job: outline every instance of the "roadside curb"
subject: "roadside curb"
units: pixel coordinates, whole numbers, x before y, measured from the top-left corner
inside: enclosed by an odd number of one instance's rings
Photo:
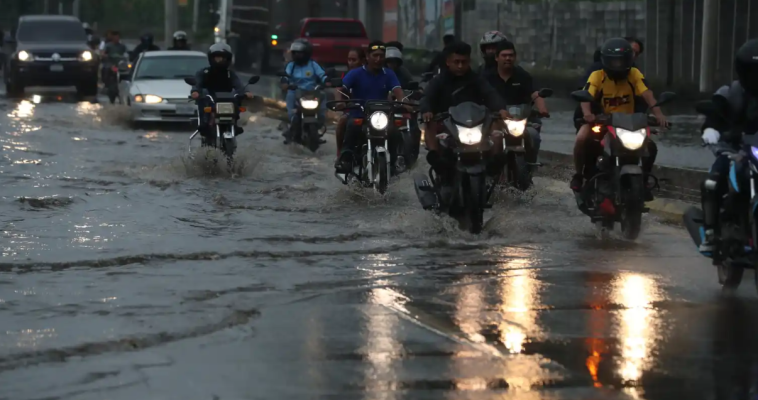
[[[689,208],[697,205],[697,204],[674,199],[661,198],[657,198],[651,202],[646,203],[646,206],[650,209],[650,213],[666,221],[681,224],[684,212]]]

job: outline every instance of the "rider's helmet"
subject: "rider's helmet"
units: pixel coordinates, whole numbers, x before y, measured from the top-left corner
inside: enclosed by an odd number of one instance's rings
[[[303,39],[296,39],[291,45],[289,50],[293,61],[297,64],[303,64],[307,62],[311,57],[312,49],[311,44],[307,40]]]
[[[173,35],[173,43],[174,47],[186,48],[187,46],[187,36],[186,32],[182,31],[176,31]]]
[[[233,56],[232,50],[230,46],[224,43],[216,43],[209,47],[208,54],[208,59],[211,67],[220,68],[228,68],[231,64]],[[215,60],[221,55],[224,59],[220,61]]]
[[[489,31],[484,34],[480,40],[479,44],[480,50],[483,56],[488,57],[486,49],[489,47],[496,47],[497,44],[504,41],[507,41],[508,39],[504,34],[498,31]],[[494,55],[490,55],[491,58]]]
[[[141,36],[140,40],[143,45],[150,46],[153,44],[154,40],[154,38],[152,34],[150,33],[146,33]]]
[[[403,62],[402,53],[397,47],[386,47],[385,60],[388,66],[392,67],[393,64],[396,65],[394,68],[401,66]]]
[[[741,46],[738,50],[735,57],[735,66],[738,79],[742,87],[749,93],[754,96],[758,96],[758,39],[752,39]]]
[[[625,38],[613,38],[606,41],[601,47],[601,61],[603,65],[603,69],[610,78],[616,80],[625,80],[634,64],[634,53],[630,43]]]

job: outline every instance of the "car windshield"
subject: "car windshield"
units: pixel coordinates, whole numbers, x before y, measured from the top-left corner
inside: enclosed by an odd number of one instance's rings
[[[62,21],[48,20],[46,21],[25,21],[20,24],[17,34],[17,40],[24,42],[77,42],[86,43],[86,36],[81,23],[74,21]]]
[[[366,36],[361,23],[356,21],[308,21],[305,26],[305,36],[309,38],[365,38]]]
[[[198,70],[209,66],[207,57],[203,56],[157,56],[155,57],[144,57],[140,62],[135,73],[134,80],[159,79],[182,79],[186,77],[194,77]]]

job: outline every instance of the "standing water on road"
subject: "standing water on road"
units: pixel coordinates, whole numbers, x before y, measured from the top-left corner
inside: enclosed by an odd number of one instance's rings
[[[130,130],[125,109],[71,100],[69,96],[34,96],[20,101],[0,100],[2,258],[0,275],[0,399],[269,398],[465,399],[470,398],[677,398],[751,387],[753,376],[741,378],[730,372],[750,370],[756,362],[754,315],[758,307],[749,291],[726,305],[719,300],[714,270],[695,253],[685,232],[648,219],[639,242],[599,241],[589,221],[577,209],[565,183],[537,177],[536,188],[526,194],[502,193],[480,237],[461,232],[453,221],[421,211],[407,173],[392,183],[386,196],[341,185],[333,176],[333,142],[314,154],[282,144],[277,122],[258,114],[250,117],[231,173],[198,148],[192,160],[185,153],[190,126],[151,130]]]

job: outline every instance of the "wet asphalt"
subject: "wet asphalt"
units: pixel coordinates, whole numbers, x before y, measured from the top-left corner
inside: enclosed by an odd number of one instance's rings
[[[78,100],[70,93],[32,89],[23,100],[0,99],[0,224],[2,235],[0,275],[0,399],[647,399],[733,399],[754,397],[758,381],[758,303],[751,272],[735,296],[722,296],[713,267],[698,255],[684,230],[646,217],[642,237],[633,243],[614,237],[602,242],[587,218],[578,212],[565,182],[537,177],[535,188],[525,194],[502,192],[480,237],[461,232],[453,221],[421,210],[407,174],[392,182],[387,196],[341,185],[332,175],[333,139],[315,154],[281,143],[276,121],[251,114],[232,173],[212,162],[214,154],[185,155],[189,131],[186,126],[131,127],[125,108]]]

